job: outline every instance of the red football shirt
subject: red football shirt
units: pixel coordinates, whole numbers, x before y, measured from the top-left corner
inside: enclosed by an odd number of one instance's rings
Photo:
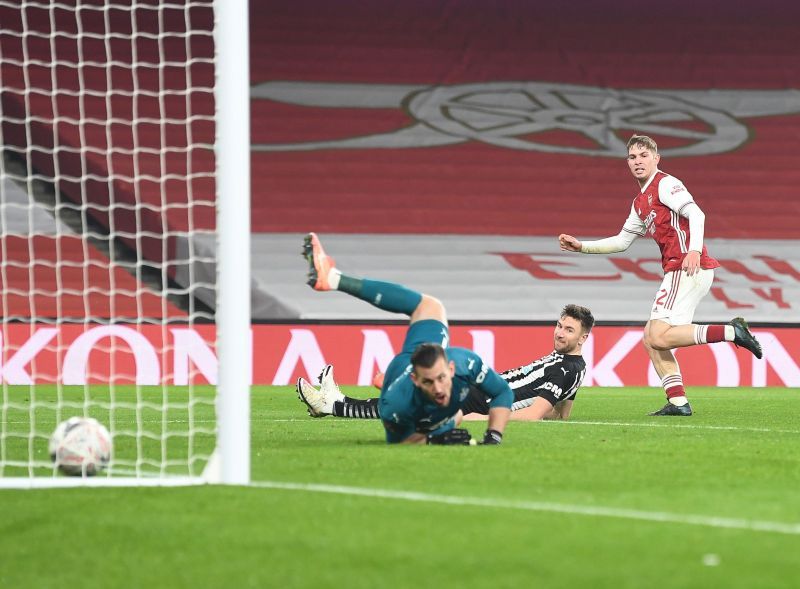
[[[693,197],[678,179],[659,170],[650,179],[633,201],[630,214],[622,230],[641,236],[649,233],[660,247],[664,272],[680,270],[683,259],[689,250],[690,238],[689,220],[681,214],[687,205],[694,203]],[[708,254],[706,246],[702,245],[700,264],[703,269],[719,268],[719,262]]]

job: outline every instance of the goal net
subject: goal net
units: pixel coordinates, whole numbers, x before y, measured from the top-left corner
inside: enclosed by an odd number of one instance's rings
[[[92,483],[167,484],[216,480],[249,482],[248,351],[249,294],[249,173],[247,151],[246,2],[218,2],[229,11],[222,15],[212,0],[124,0],[0,1],[0,271],[2,415],[0,421],[0,486],[68,484],[51,461],[47,443],[57,424],[75,415],[95,418],[111,432],[113,459]],[[244,63],[245,78],[228,83],[227,92],[240,92],[229,137],[219,137],[229,106],[220,101],[218,87],[224,83],[221,46],[241,51],[234,59]],[[237,161],[222,178],[216,173],[225,144]],[[239,34],[223,44],[214,37],[225,30]],[[226,235],[239,233],[233,246]]]

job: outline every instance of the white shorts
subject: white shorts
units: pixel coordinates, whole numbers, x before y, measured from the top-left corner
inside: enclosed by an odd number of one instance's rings
[[[698,304],[709,291],[713,281],[714,273],[713,269],[701,269],[694,276],[687,276],[684,271],[678,270],[666,273],[660,288],[654,300],[650,318],[660,320],[674,326],[691,324]]]

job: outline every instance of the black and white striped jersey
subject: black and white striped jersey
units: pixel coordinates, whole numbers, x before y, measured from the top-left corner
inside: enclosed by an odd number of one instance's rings
[[[536,397],[540,396],[546,399],[553,405],[565,400],[574,399],[585,375],[586,369],[585,361],[581,355],[566,355],[554,352],[529,364],[502,372],[500,376],[507,381],[514,394],[513,410],[518,410],[532,405]],[[467,401],[462,408],[465,414],[473,412],[484,414],[488,414],[488,403],[484,395],[476,389],[471,389]]]

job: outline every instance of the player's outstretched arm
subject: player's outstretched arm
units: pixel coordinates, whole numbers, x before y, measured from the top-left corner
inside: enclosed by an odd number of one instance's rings
[[[532,421],[537,421],[547,419],[554,419],[553,415],[555,411],[553,404],[547,399],[540,396],[535,399],[532,405],[513,412],[511,419],[515,420]]]
[[[545,420],[567,420],[571,412],[573,401],[574,400],[570,399],[569,400],[561,401],[552,407],[551,411],[542,418]]]
[[[619,252],[627,250],[636,238],[644,236],[646,232],[646,227],[644,223],[638,216],[636,211],[632,206],[628,217],[623,225],[622,229],[618,235],[598,240],[588,241],[582,241],[568,234],[559,235],[559,242],[561,250],[589,254],[606,254]]]
[[[492,369],[484,366],[481,372],[483,378],[476,384],[482,392],[491,398],[487,429],[482,444],[501,444],[504,430],[510,417],[511,409],[514,397],[513,392],[507,382],[496,372]]]
[[[499,444],[502,440],[502,435],[509,419],[511,412],[509,408],[503,407],[494,407],[489,410],[489,418],[486,433],[483,440],[483,444]]]
[[[421,432],[417,432],[413,419],[407,415],[402,406],[390,403],[383,399],[384,403],[382,407],[381,420],[386,436],[386,442],[389,444],[424,444],[427,440],[427,435]]]
[[[427,434],[416,432],[399,442],[401,444],[426,444],[428,439]]]
[[[577,252],[581,252],[582,245],[581,241],[574,237],[570,235],[566,234],[561,234],[558,239],[561,250],[566,251]]]
[[[566,420],[569,418],[573,404],[573,399],[558,402],[554,407],[548,399],[541,397],[537,397],[532,405],[524,408],[513,411],[511,415],[511,420],[520,421],[561,420]]]

